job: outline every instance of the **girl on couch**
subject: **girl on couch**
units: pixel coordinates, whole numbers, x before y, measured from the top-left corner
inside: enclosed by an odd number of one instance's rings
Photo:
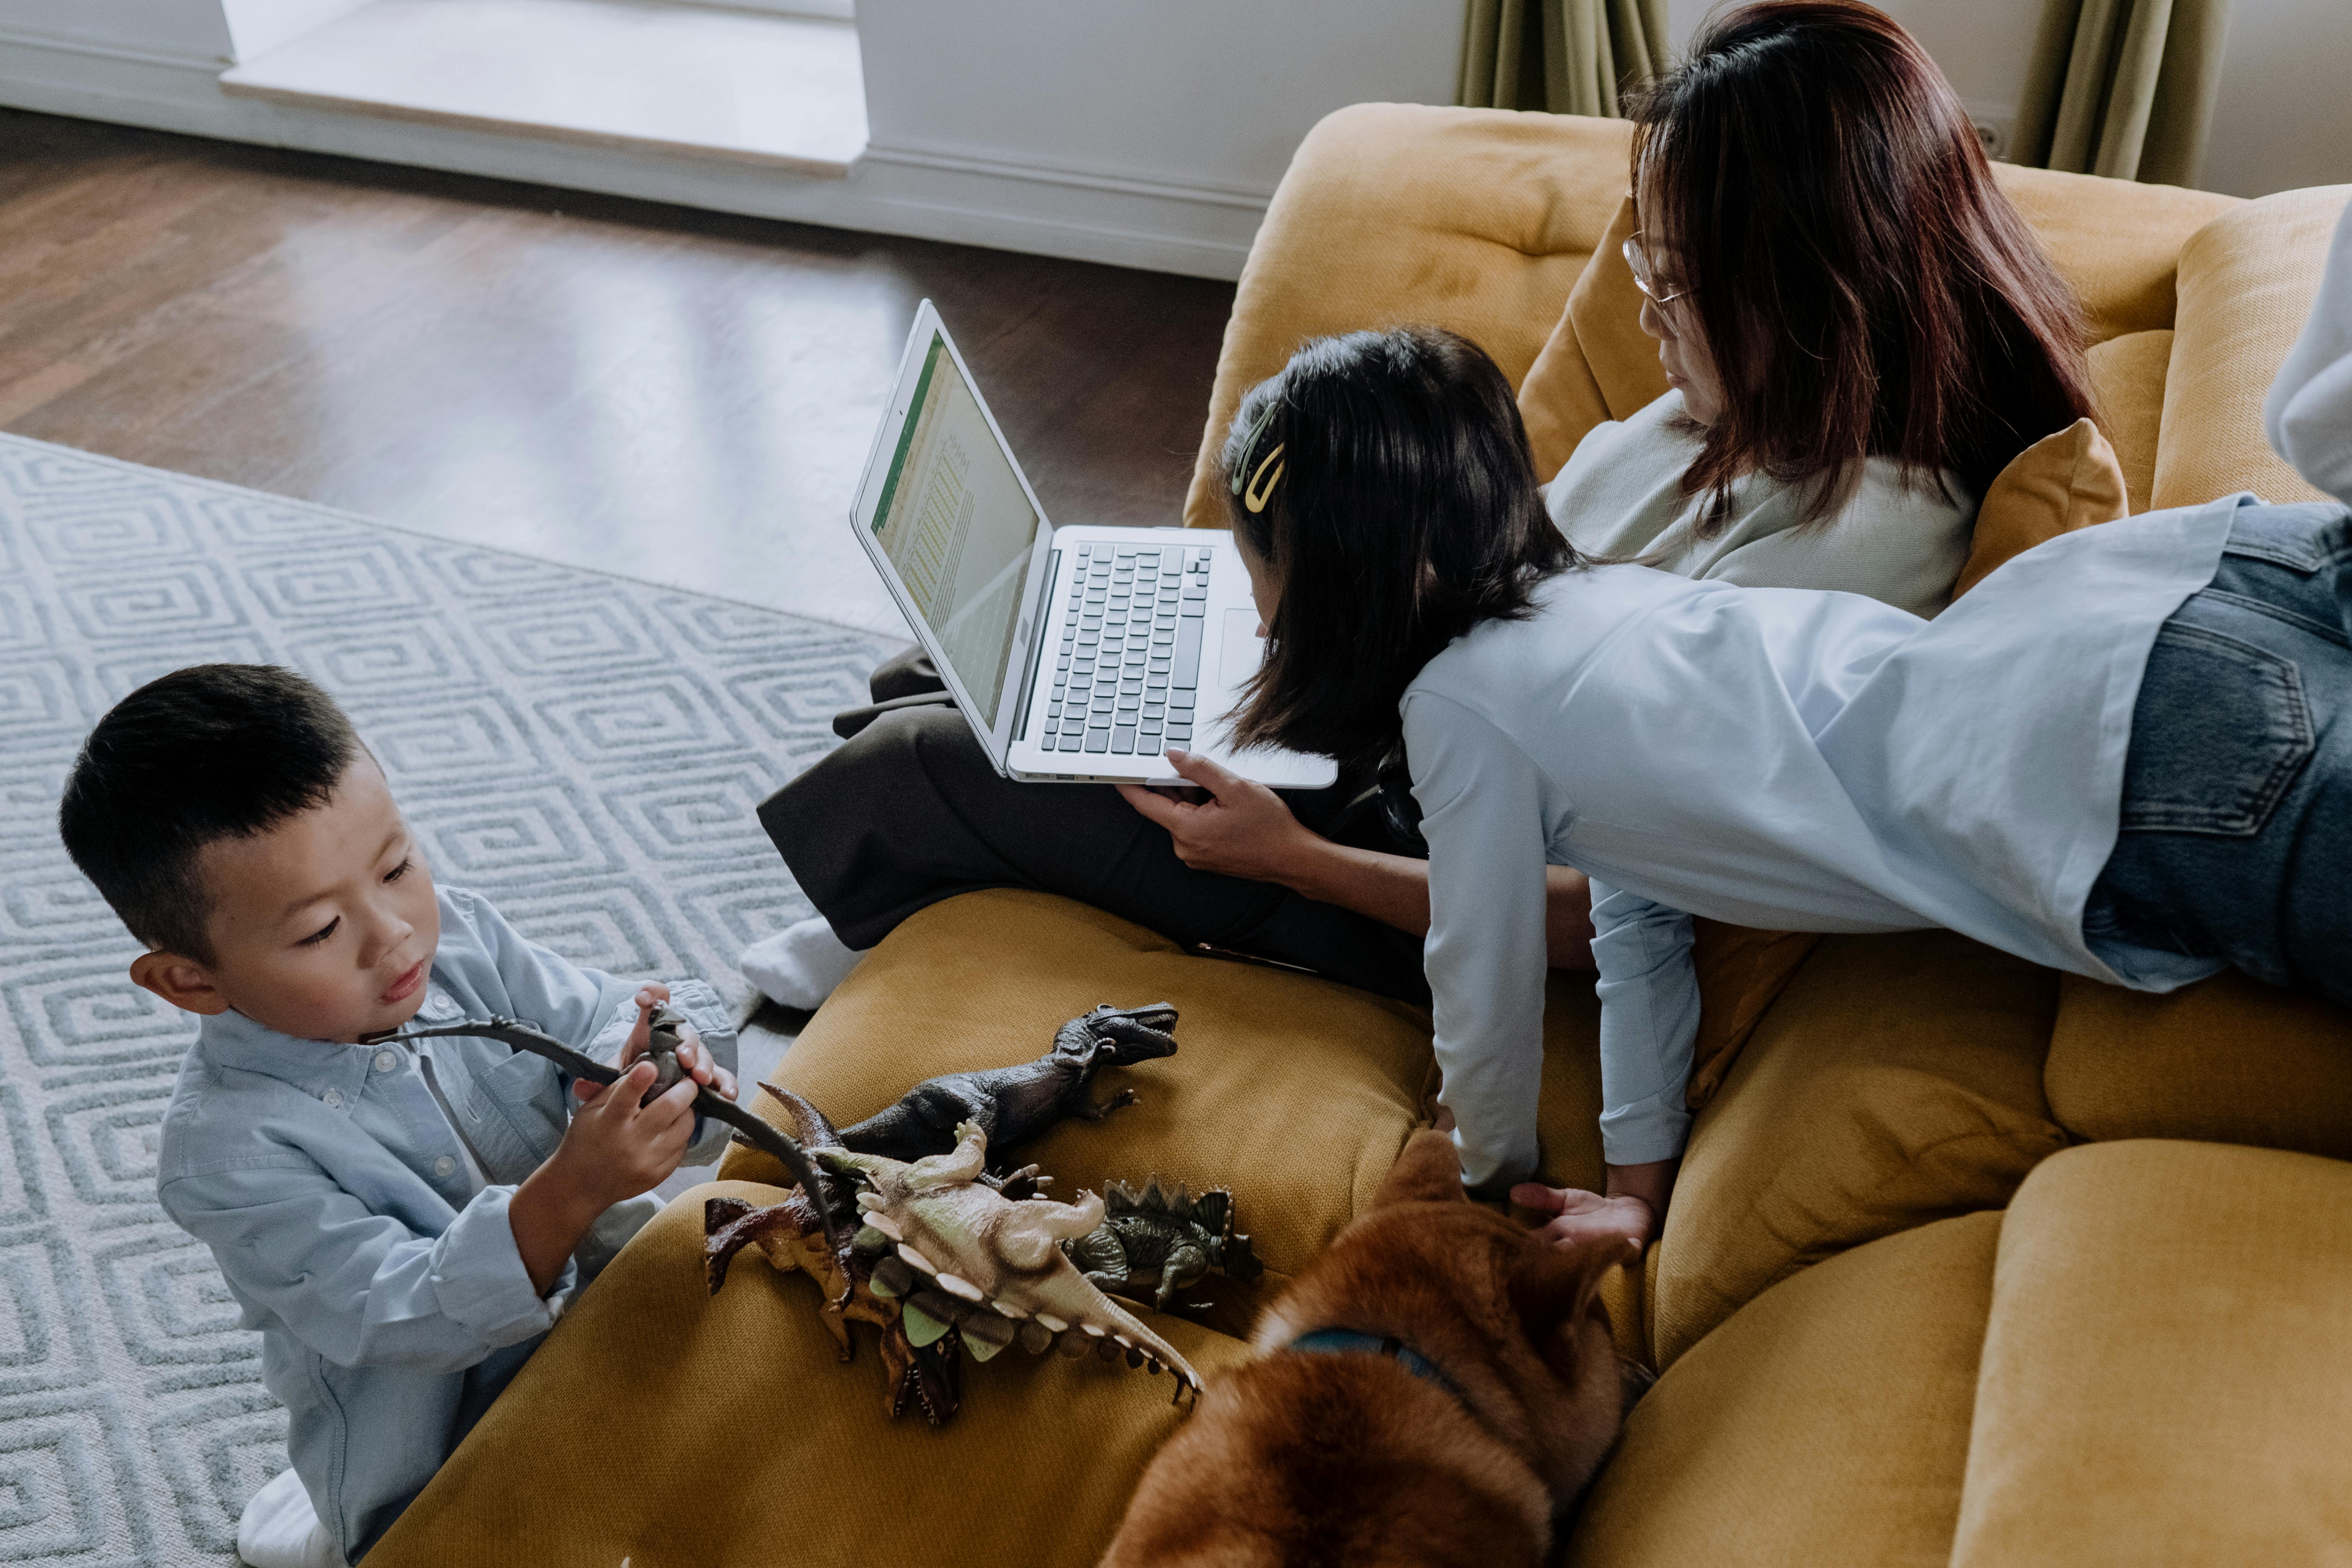
[[[1645,227],[1624,247],[1671,391],[1629,420],[1591,432],[1546,493],[1549,518],[1580,551],[1630,557],[1706,582],[1849,589],[1925,616],[1941,609],[1969,547],[1977,496],[2018,451],[2091,412],[2078,308],[1992,177],[1968,117],[1936,66],[1895,22],[1853,0],[1782,0],[1725,16],[1637,110],[1636,188]],[[1189,814],[1144,789],[1025,784],[999,778],[917,649],[873,677],[874,707],[835,721],[849,742],[771,798],[760,816],[818,914],[752,946],[744,973],[778,1002],[814,1008],[866,949],[927,904],[982,886],[1029,886],[1076,898],[1206,951],[1233,950],[1423,1002],[1422,936],[1429,928],[1428,872],[1399,759],[1357,756],[1332,789],[1285,798],[1180,752],[1169,760],[1213,803]],[[1565,865],[1549,872],[1547,954],[1555,965],[1591,967],[1584,879]]]
[[[1524,1176],[1534,1169],[1544,1000],[1546,865],[1574,864],[1590,875],[1599,981],[1606,1194],[1518,1189],[1564,1238],[1653,1234],[1690,1120],[1683,1103],[1698,1016],[1690,915],[1780,930],[1877,932],[1944,926],[2035,963],[2141,990],[2167,991],[2229,967],[2352,1004],[2352,512],[2336,504],[2263,507],[2246,495],[2068,533],[2008,562],[1932,622],[1856,594],[1717,584],[1579,553],[1546,519],[1511,389],[1486,354],[1455,335],[1421,328],[1313,342],[1244,400],[1222,457],[1227,475],[1280,472],[1263,510],[1228,509],[1270,638],[1236,728],[1238,738],[1360,761],[1402,746],[1429,849],[1427,968],[1443,1090],[1470,1182]],[[2284,428],[2323,426],[2352,402],[2324,371],[2280,402]],[[2319,471],[2340,472],[2352,427],[2303,437]]]

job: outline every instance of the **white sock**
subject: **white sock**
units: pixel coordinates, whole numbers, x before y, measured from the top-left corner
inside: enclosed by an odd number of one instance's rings
[[[749,945],[739,957],[739,968],[766,996],[784,1006],[805,1011],[816,1009],[856,965],[863,954],[844,945],[824,918],[813,916]]]
[[[318,1517],[300,1479],[290,1467],[261,1487],[245,1507],[236,1531],[236,1554],[250,1568],[344,1568],[345,1561],[340,1546]]]

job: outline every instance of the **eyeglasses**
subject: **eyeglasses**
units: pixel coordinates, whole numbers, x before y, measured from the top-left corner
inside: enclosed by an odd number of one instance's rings
[[[1663,311],[1666,306],[1688,296],[1691,290],[1685,289],[1662,293],[1654,282],[1654,270],[1641,242],[1643,231],[1637,231],[1623,242],[1622,252],[1633,274],[1633,280],[1640,292]]]

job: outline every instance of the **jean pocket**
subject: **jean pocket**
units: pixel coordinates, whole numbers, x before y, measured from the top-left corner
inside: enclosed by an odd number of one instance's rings
[[[2160,629],[2151,652],[2126,761],[2120,826],[2125,830],[2251,837],[2260,832],[2315,749],[2314,726],[2299,670],[2292,659],[2216,630],[2175,620]]]

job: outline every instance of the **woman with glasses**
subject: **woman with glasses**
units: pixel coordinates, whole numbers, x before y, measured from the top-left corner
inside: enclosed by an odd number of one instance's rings
[[[1930,616],[1943,606],[1969,551],[1977,497],[2012,456],[2092,411],[2078,309],[2022,222],[1994,184],[1970,121],[1938,69],[1895,23],[1854,0],[1779,0],[1730,12],[1641,103],[1633,178],[1643,228],[1626,247],[1671,391],[1628,420],[1595,428],[1547,489],[1547,511],[1580,553],[1745,585],[1841,588]],[[1170,760],[1207,795],[1196,805],[1132,786],[1051,788],[1001,780],[958,714],[918,700],[940,684],[913,649],[875,675],[875,710],[836,721],[850,742],[765,803],[761,818],[818,913],[746,951],[744,973],[780,1003],[813,1008],[867,949],[916,910],[975,887],[1034,886],[1131,918],[1185,944],[1290,963],[1390,995],[1426,1002],[1427,866],[1403,768],[1347,768],[1333,789],[1284,797],[1182,752]],[[1590,891],[1577,871],[1549,870],[1549,960],[1556,966],[1591,970]]]

